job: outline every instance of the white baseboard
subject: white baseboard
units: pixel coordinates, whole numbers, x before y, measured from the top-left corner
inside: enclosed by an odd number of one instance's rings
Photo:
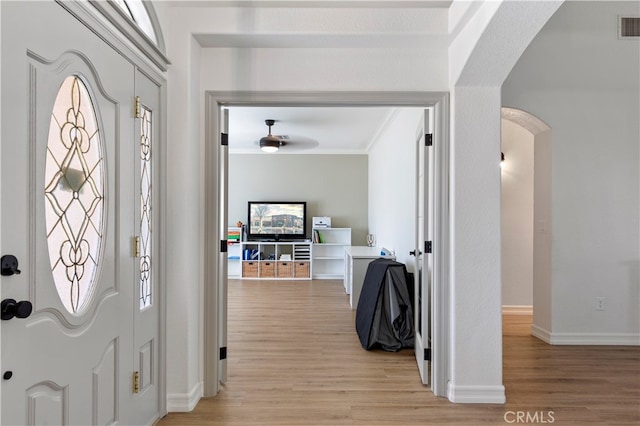
[[[640,346],[640,334],[634,333],[553,333],[535,325],[532,325],[531,330],[532,335],[551,345],[583,345],[636,346]]]
[[[504,404],[506,401],[505,390],[504,386],[456,386],[451,382],[448,383],[448,399],[454,403],[474,403],[497,404]]]
[[[551,333],[545,329],[542,328],[534,324],[532,324],[531,329],[531,335],[538,338],[539,339],[548,344],[551,344]]]
[[[502,305],[502,315],[533,315],[533,306],[527,305]]]
[[[203,395],[203,382],[198,382],[188,394],[167,394],[167,412],[189,412],[193,410]]]

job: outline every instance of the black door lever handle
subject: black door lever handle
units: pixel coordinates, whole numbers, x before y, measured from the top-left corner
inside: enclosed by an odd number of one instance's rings
[[[23,301],[17,302],[13,299],[6,299],[1,302],[0,307],[0,318],[3,320],[9,320],[15,317],[20,318],[26,318],[30,316],[32,312],[32,303],[29,301]]]
[[[15,274],[19,274],[22,272],[18,268],[18,262],[17,258],[13,255],[3,255],[0,259],[0,274],[3,276],[10,276]]]

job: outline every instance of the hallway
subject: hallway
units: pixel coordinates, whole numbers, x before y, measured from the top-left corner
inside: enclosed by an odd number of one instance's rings
[[[217,397],[202,399],[192,413],[170,413],[157,425],[354,425],[501,424],[514,423],[519,414],[558,424],[637,424],[640,420],[640,347],[598,347],[550,346],[529,335],[531,318],[527,316],[512,316],[504,318],[504,380],[508,402],[504,405],[451,404],[447,399],[434,397],[420,382],[412,350],[390,353],[379,351],[365,352],[360,346],[354,327],[355,311],[348,310],[348,298],[344,293],[341,281],[331,280],[297,281],[271,281],[229,280],[229,339],[228,382]]]

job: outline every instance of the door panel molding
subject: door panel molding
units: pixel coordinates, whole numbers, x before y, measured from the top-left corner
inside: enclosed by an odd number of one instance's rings
[[[34,385],[26,390],[27,404],[27,420],[28,424],[43,424],[43,420],[50,421],[56,421],[52,419],[58,418],[60,425],[69,425],[69,390],[68,386],[61,386],[52,381],[44,381]]]
[[[115,423],[117,418],[118,383],[115,377],[119,376],[118,365],[119,352],[118,341],[119,338],[115,338],[107,344],[102,356],[97,365],[93,368],[92,379],[92,414],[93,424],[98,424],[103,425]]]
[[[29,195],[29,295],[34,307],[30,321],[49,319],[57,323],[64,333],[71,336],[80,334],[93,323],[101,307],[119,292],[117,245],[114,239],[103,238],[101,242],[101,256],[95,278],[97,282],[87,308],[78,314],[71,314],[63,305],[51,275],[48,246],[37,241],[47,241],[46,230],[38,212],[43,212],[46,204],[44,193],[45,182],[44,171],[48,146],[49,122],[58,90],[66,77],[79,74],[86,83],[94,104],[96,116],[101,134],[102,151],[104,166],[103,233],[116,229],[118,224],[114,200],[120,196],[115,179],[115,166],[119,151],[120,106],[117,100],[107,93],[94,66],[86,56],[77,51],[66,51],[51,61],[32,50],[27,50],[29,69],[28,95],[29,151],[30,155],[28,175]],[[56,301],[46,307],[42,306],[41,300]],[[53,97],[40,92],[46,87]],[[46,283],[41,277],[37,283],[36,276],[47,276]]]

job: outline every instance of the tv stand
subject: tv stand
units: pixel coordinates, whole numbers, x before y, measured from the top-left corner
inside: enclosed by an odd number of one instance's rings
[[[283,279],[306,280],[311,279],[311,254],[312,246],[311,242],[301,240],[291,241],[243,241],[239,243],[241,262],[240,277],[244,279]]]
[[[240,241],[240,229],[229,227],[229,234],[237,237],[229,240],[228,257],[228,278],[257,279],[292,279],[296,280],[321,279],[343,279],[345,275],[345,247],[351,246],[351,228],[314,228],[314,243],[308,240],[294,239],[287,241],[281,238],[277,241],[273,240],[266,240]],[[245,259],[245,250],[254,251],[259,254],[254,258]]]

